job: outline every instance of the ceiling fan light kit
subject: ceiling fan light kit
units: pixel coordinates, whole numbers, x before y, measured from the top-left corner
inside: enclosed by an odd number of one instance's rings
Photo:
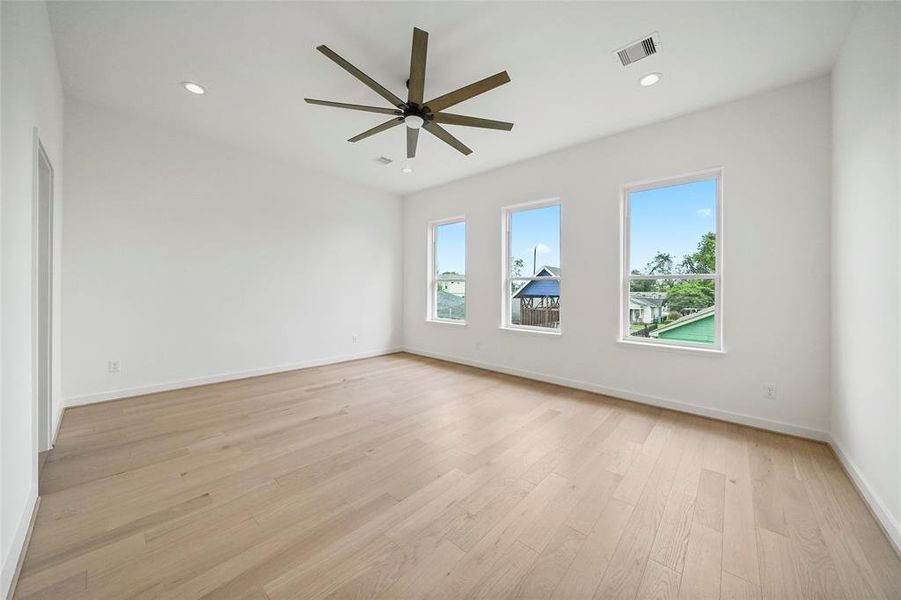
[[[414,114],[409,115],[405,116],[404,121],[407,127],[413,129],[419,129],[423,126],[425,122],[424,118],[418,115]]]
[[[465,155],[471,155],[472,151],[440,125],[443,124],[511,131],[513,123],[442,112],[443,110],[509,82],[510,78],[506,70],[428,101],[424,101],[424,88],[428,41],[428,33],[418,28],[414,28],[408,84],[408,96],[406,102],[339,55],[324,45],[317,47],[319,51],[385,99],[394,108],[386,108],[304,98],[309,104],[391,115],[391,119],[349,139],[353,143],[402,124],[406,124],[406,158],[415,158],[419,131],[424,129]]]

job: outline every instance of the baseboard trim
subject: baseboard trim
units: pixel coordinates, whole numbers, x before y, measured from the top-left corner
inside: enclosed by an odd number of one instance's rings
[[[97,403],[123,399],[138,396],[182,389],[255,377],[345,362],[390,354],[402,351],[398,346],[353,354],[335,356],[289,364],[248,370],[180,380],[157,384],[115,390],[72,397],[64,400],[65,409]]]
[[[879,495],[875,491],[866,478],[835,437],[830,437],[829,444],[850,479],[886,535],[898,556],[901,557],[901,526],[889,511]]]
[[[31,501],[32,509],[28,519],[22,519],[6,560],[3,564],[2,584],[3,599],[12,598],[18,581],[33,531],[41,500],[40,496],[35,493]],[[14,563],[11,559],[17,548],[18,554]]]
[[[521,369],[437,353],[415,348],[405,348],[404,351],[409,353],[525,378],[559,385],[653,406],[715,419],[823,442],[829,442],[830,436],[828,432],[820,430],[728,411],[721,410],[669,399],[557,376]]]
[[[56,445],[60,430],[63,419],[65,415],[66,405],[64,400],[59,410],[59,415],[56,421],[55,427],[50,447],[48,451],[52,450]]]

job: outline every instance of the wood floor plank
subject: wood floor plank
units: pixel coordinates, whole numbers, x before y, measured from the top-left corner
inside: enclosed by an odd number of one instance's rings
[[[641,582],[664,510],[675,480],[677,466],[680,462],[686,439],[683,435],[669,437],[665,447],[644,488],[641,496],[632,513],[598,588],[595,593],[595,598],[629,598],[634,597]]]
[[[839,600],[846,598],[831,556],[828,550],[819,526],[813,513],[813,506],[809,500],[803,482],[792,479],[786,479],[783,484],[786,518],[792,552],[791,557],[805,597],[818,598],[832,598]],[[854,591],[851,599],[860,592]]]
[[[680,574],[652,560],[648,563],[643,575],[641,583],[636,598],[658,600],[668,600],[677,598],[680,585]]]
[[[514,589],[510,595],[511,598],[536,599],[550,598],[571,565],[576,554],[583,545],[586,538],[584,534],[567,526],[559,528],[554,537],[539,555],[531,566],[529,572],[518,588]]]
[[[483,538],[466,555],[454,570],[447,585],[433,593],[430,597],[451,599],[464,597],[477,587],[484,590],[492,585],[484,582],[490,580],[492,571],[501,567],[501,557],[516,546],[516,556],[523,557],[523,548],[528,549],[532,556],[537,557],[537,552],[518,541],[519,536],[527,529],[534,520],[541,517],[545,509],[560,492],[571,484],[568,480],[552,473],[542,481],[517,505]]]
[[[673,491],[668,498],[654,542],[651,552],[651,559],[677,572],[682,574],[695,508],[695,496],[678,491]]]
[[[191,599],[440,598],[669,598],[901,598],[901,562],[832,452],[825,445],[431,359],[399,354],[143,396],[68,410],[42,474],[42,502],[13,598]]]
[[[679,593],[679,597],[685,600],[716,600],[720,598],[721,588],[722,554],[722,533],[705,525],[700,520],[696,520],[691,527]]]
[[[448,541],[444,541],[434,551],[381,594],[377,597],[390,598],[416,598],[423,597],[441,582],[464,556],[464,552]],[[369,590],[372,586],[368,586],[363,591]]]
[[[591,598],[606,572],[608,566],[634,508],[631,504],[613,498],[605,506],[593,528],[577,552],[572,562],[551,597],[558,599],[581,598]]]
[[[797,576],[792,565],[791,550],[791,545],[788,538],[763,527],[757,529],[758,538],[761,590],[761,597],[765,600],[782,600],[798,598],[804,598]]]
[[[723,571],[722,575],[721,600],[760,600],[761,596],[759,586],[749,582],[728,572]]]
[[[727,438],[724,445],[725,471],[726,477],[723,508],[723,570],[754,584],[759,585],[759,574],[757,540],[753,499],[753,486],[747,447],[747,439],[746,430],[736,425],[727,425]]]
[[[718,532],[722,533],[723,527],[725,484],[725,474],[702,469],[697,496],[696,508],[694,514],[695,521]]]

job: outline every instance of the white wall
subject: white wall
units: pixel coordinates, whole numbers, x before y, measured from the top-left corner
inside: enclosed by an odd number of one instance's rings
[[[68,403],[82,403],[152,390],[309,365],[389,350],[398,346],[401,315],[402,204],[399,198],[172,129],[78,102],[67,102],[66,123],[67,190],[64,229],[66,252],[63,261],[65,396]],[[109,360],[120,360],[120,373],[108,373]]]
[[[829,417],[829,314],[830,91],[828,79],[820,78],[568,149],[410,196],[405,203],[405,345],[407,349],[528,375],[541,375],[561,383],[825,439]],[[724,167],[724,298],[726,355],[706,355],[630,346],[618,343],[620,284],[620,184],[675,175],[717,166]],[[561,337],[500,330],[501,206],[560,196],[562,204],[563,332]],[[468,324],[464,327],[426,322],[427,222],[463,213],[467,219],[468,264],[467,268]],[[780,396],[775,401],[763,398],[763,383],[776,382]],[[666,94],[665,82],[647,92]]]
[[[8,589],[24,539],[37,492],[37,432],[32,339],[33,315],[33,218],[34,128],[38,128],[40,137],[55,168],[56,216],[61,213],[62,186],[63,96],[46,7],[43,2],[2,2],[2,94],[0,124],[3,151],[0,172],[0,295],[2,330],[0,337],[0,368],[2,372],[0,412],[0,442],[2,449],[0,484],[0,556],[2,560],[1,595]],[[59,296],[54,298],[54,427],[60,416]],[[59,276],[60,224],[58,219],[55,224],[55,272]]]
[[[899,338],[901,334],[901,247],[898,240],[901,235],[901,164],[899,114],[901,110],[899,48],[900,9],[897,3],[863,4],[844,45],[833,73],[834,133],[832,248],[833,263],[832,370],[832,432],[835,445],[896,542],[901,547],[901,402]]]

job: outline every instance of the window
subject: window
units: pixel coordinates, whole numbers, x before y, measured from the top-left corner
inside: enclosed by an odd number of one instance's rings
[[[465,283],[466,233],[464,219],[454,219],[431,224],[430,229],[431,252],[429,282],[429,320],[464,323],[466,318]]]
[[[560,323],[561,272],[560,267],[560,224],[561,208],[559,203],[554,202],[504,209],[505,237],[506,241],[503,322],[505,327],[538,331],[550,331],[559,333]]]
[[[624,269],[622,311],[622,340],[646,343],[715,349],[722,349],[721,320],[721,171],[712,171],[692,176],[660,182],[624,187],[624,212]]]

